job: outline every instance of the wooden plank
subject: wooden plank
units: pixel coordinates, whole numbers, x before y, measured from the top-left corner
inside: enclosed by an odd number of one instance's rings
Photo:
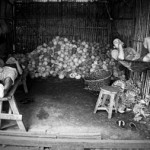
[[[25,93],[28,93],[28,89],[27,86],[25,78],[24,80],[23,78],[22,82]]]
[[[46,134],[46,132],[44,133],[43,131],[42,133],[37,131],[36,132],[28,130],[30,131],[26,132],[18,130],[16,133],[16,130],[11,130],[5,131],[1,130],[0,133],[1,136],[16,136],[31,137],[35,137],[40,138],[38,137],[44,138],[42,137],[47,138],[57,138],[57,135],[55,134]]]
[[[6,129],[10,127],[18,125],[15,123],[17,122],[13,122],[12,124],[11,120],[9,123],[2,126],[1,129],[2,130]]]
[[[69,145],[63,144],[65,145],[53,145],[51,148],[51,150],[84,150],[84,146],[82,145]]]
[[[0,115],[0,119],[13,120],[22,120],[22,115],[9,114],[1,113]]]
[[[12,114],[12,110],[10,106],[9,109],[8,114]]]
[[[8,96],[13,96],[18,86],[21,82],[21,77],[22,79],[21,75],[15,82],[14,86],[12,88],[8,94]]]
[[[96,139],[101,140],[101,135],[102,134],[93,132],[89,133],[79,133],[81,134],[73,133],[67,134],[63,133],[59,134],[54,134],[48,133],[45,129],[45,132],[40,132],[39,130],[35,131],[36,130],[32,131],[34,130],[28,130],[28,132],[19,131],[18,129],[17,133],[15,130],[10,130],[6,131],[0,131],[0,135],[5,135],[3,136],[7,135],[12,136],[17,136],[32,137],[43,137],[48,138],[46,137],[51,138],[56,138],[58,137],[62,139],[64,138],[73,139]]]
[[[22,82],[25,93],[28,93],[28,90],[26,82],[26,78],[28,74],[28,73],[27,69],[25,69],[22,76]]]
[[[7,96],[7,97],[0,98],[0,101],[7,101],[11,99],[11,96]]]
[[[56,145],[60,145],[58,146],[65,145],[73,145],[75,146],[80,145],[84,147],[85,148],[131,148],[139,148],[137,149],[144,148],[142,149],[147,148],[147,150],[150,146],[150,140],[108,140],[90,139],[82,139],[58,138],[60,137],[54,138],[34,137],[12,136],[5,136],[0,135],[0,144],[11,145],[27,146],[31,146],[48,147],[53,147]]]
[[[57,137],[62,138],[68,138],[73,139],[71,138],[76,139],[74,138],[81,139],[97,139],[101,140],[101,134],[99,133],[79,133],[81,134],[77,133],[72,133],[68,134],[62,133],[58,135],[57,136]]]

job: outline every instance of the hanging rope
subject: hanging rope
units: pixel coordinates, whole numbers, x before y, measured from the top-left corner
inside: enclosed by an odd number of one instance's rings
[[[108,15],[110,20],[112,21],[113,19],[110,14],[108,7],[106,2],[105,1],[105,5],[107,12]]]

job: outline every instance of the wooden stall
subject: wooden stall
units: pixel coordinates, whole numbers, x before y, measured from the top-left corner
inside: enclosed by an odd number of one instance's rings
[[[149,23],[150,4],[149,0],[64,0],[9,0],[9,3],[0,2],[3,6],[0,10],[6,12],[0,18],[6,20],[7,24],[11,25],[11,30],[5,34],[7,46],[5,52],[7,54],[24,54],[22,55],[34,54],[35,50],[38,50],[38,46],[44,48],[51,44],[50,41],[52,41],[54,37],[61,37],[70,41],[79,40],[79,43],[84,43],[88,47],[91,43],[98,44],[98,48],[105,54],[112,49],[112,42],[114,38],[119,38],[126,44],[124,45],[132,47],[140,53],[144,37],[149,36],[150,28]],[[18,109],[22,108],[21,112],[24,114],[14,114],[13,119],[17,120],[18,115],[21,122],[23,117],[26,130],[20,131],[16,130],[16,128],[0,131],[0,144],[4,145],[10,145],[37,148],[43,150],[51,149],[54,150],[107,150],[149,150],[150,146],[149,136],[150,130],[146,133],[143,129],[138,133],[130,129],[127,133],[125,129],[120,127],[116,129],[116,123],[123,115],[114,114],[118,117],[105,121],[99,120],[100,117],[107,118],[106,115],[93,114],[94,107],[97,99],[97,92],[87,92],[83,87],[83,79],[77,81],[80,81],[75,83],[73,79],[68,85],[69,76],[64,82],[56,77],[59,75],[56,73],[52,79],[44,77],[37,80],[38,76],[33,79],[31,77],[27,78],[27,87],[29,83],[29,95],[33,92],[36,99],[28,104],[26,99],[23,104],[20,99],[26,97],[26,95],[20,94],[18,100],[19,105]],[[143,99],[150,91],[150,70],[146,70],[143,72],[131,72],[128,74],[134,81],[138,80],[142,82],[142,86],[141,91],[143,95]],[[40,58],[41,59],[49,54],[54,54],[46,51],[45,55],[42,51],[42,57],[37,54],[36,60],[38,65],[41,66]],[[53,68],[54,65],[48,66],[49,62],[44,64],[48,69]],[[30,58],[34,61],[29,64],[35,66],[34,55]],[[105,128],[99,129],[99,124],[107,127]],[[144,133],[146,135],[144,140],[141,140]],[[36,74],[38,69],[34,72],[33,68],[28,72],[32,71]],[[81,68],[87,65],[89,64],[84,63]],[[145,130],[145,125],[143,122],[142,126]],[[111,130],[107,125],[112,125]],[[12,114],[8,114],[11,120]],[[74,59],[69,57],[65,60]],[[82,56],[82,51],[78,56]],[[72,94],[76,94],[73,99]],[[107,135],[109,134],[111,138],[109,139]],[[106,48],[102,48],[107,45],[109,46]],[[128,122],[125,124],[129,127]],[[87,59],[91,59],[88,55]],[[60,62],[64,62],[63,58]],[[72,66],[73,70],[73,74],[75,70]],[[41,77],[44,73],[40,73]],[[36,84],[32,87],[32,83]],[[63,131],[67,130],[67,134]],[[101,134],[102,130],[105,134]],[[85,58],[87,51],[85,51]],[[71,92],[69,96],[67,94]]]

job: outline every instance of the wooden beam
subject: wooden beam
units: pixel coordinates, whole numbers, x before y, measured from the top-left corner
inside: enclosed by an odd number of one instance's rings
[[[7,97],[0,98],[1,103],[3,101],[7,101],[11,99],[11,96],[7,96]]]
[[[20,115],[18,107],[15,99],[13,95],[10,101],[9,99],[9,102],[11,109],[13,113],[13,114],[18,115]],[[16,120],[18,125],[20,129],[20,130],[25,131],[26,131],[25,127],[22,120]]]
[[[3,102],[1,101],[0,101],[0,114],[2,111]],[[1,128],[1,119],[0,121],[0,130]]]
[[[6,124],[1,127],[1,130],[8,129],[6,128],[12,127],[17,125],[16,122],[12,121],[14,122],[9,122],[9,124]]]
[[[24,137],[22,133],[22,136],[5,136],[0,135],[0,144],[10,145],[27,146],[31,146],[48,147],[55,147],[56,145],[60,147],[61,146],[67,145],[70,146],[75,146],[79,145],[84,147],[85,148],[126,148],[126,149],[128,148],[133,149],[133,148],[137,149],[142,148],[147,148],[147,150],[150,146],[150,140],[107,140],[91,139],[87,139],[61,138],[57,137],[57,138],[31,137],[32,136]]]
[[[22,115],[13,114],[9,114],[1,113],[0,115],[0,119],[13,120],[20,120],[21,122],[22,118]]]
[[[82,145],[55,145],[51,147],[51,150],[84,150],[84,146]]]
[[[18,86],[21,82],[22,76],[21,76],[17,79],[16,80],[14,85],[8,94],[8,96],[13,96]]]

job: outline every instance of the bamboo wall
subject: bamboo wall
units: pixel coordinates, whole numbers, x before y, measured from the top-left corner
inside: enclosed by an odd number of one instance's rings
[[[134,35],[135,25],[135,0],[125,0],[127,1],[112,0],[110,4],[111,6],[111,14],[113,19],[112,22],[111,26],[112,30],[111,37],[112,41],[115,38],[119,38],[124,42],[126,46],[131,46],[132,44],[132,40]]]
[[[148,0],[136,0],[135,14],[136,20],[135,25],[135,29],[134,36],[132,42],[133,40],[133,47],[137,52],[141,53],[143,45],[143,41],[145,37],[150,36],[150,1]],[[136,72],[132,73],[132,77],[135,81],[140,80],[142,82],[142,86],[141,90],[143,94],[143,97],[144,99],[147,94],[150,94],[150,70],[147,70],[143,72]],[[140,71],[140,68],[139,69]]]
[[[13,7],[12,3],[11,3],[8,1],[4,0],[0,0],[0,57],[3,58],[5,57],[10,50],[11,52],[13,40],[14,30],[13,25],[14,27],[13,14]]]
[[[135,49],[140,53],[142,48],[143,40],[146,36],[150,36],[150,1],[148,0],[136,0],[136,4],[135,7],[136,5],[135,15],[136,19],[135,26],[135,31],[134,35],[133,44],[134,49]]]
[[[16,3],[16,51],[22,51],[26,53],[33,50],[40,44],[44,42],[48,42],[55,36],[60,36],[67,37],[70,39],[76,39],[85,40],[91,42],[99,42],[102,46],[109,43],[110,31],[110,21],[108,17],[107,11],[104,3],[98,2],[89,3],[81,2],[70,2],[72,3],[65,2],[57,3],[59,2],[37,3],[31,2],[33,3]]]

